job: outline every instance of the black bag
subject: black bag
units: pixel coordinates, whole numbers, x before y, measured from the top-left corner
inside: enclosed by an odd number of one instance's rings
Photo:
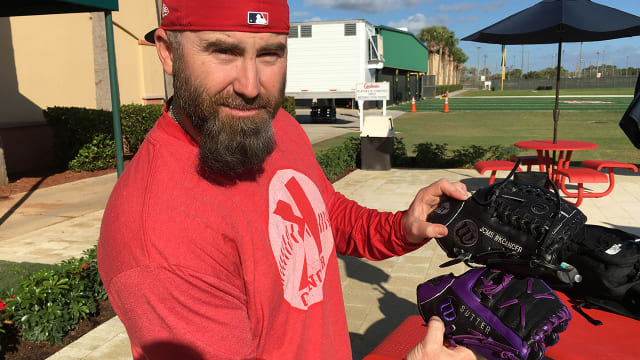
[[[640,320],[640,236],[615,229],[586,224],[584,228],[584,238],[576,239],[574,251],[564,261],[576,267],[583,280],[564,292],[570,297],[584,300],[581,306],[587,308],[597,308]]]
[[[632,143],[636,148],[640,149],[640,74],[635,87],[634,98],[623,116],[619,123],[620,128],[622,129]]]

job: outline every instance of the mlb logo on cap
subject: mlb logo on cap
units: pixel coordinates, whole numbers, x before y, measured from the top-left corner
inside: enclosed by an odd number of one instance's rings
[[[269,24],[268,17],[268,13],[266,12],[248,12],[248,24],[253,25],[267,25]]]

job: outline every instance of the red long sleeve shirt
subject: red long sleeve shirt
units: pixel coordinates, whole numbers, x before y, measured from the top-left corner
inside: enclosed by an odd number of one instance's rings
[[[305,133],[289,114],[280,110],[273,123],[277,147],[264,164],[264,171],[255,179],[222,186],[207,181],[197,174],[198,149],[189,136],[164,112],[115,186],[104,213],[98,250],[99,269],[111,302],[127,330],[135,359],[352,359],[339,276],[336,253],[376,259],[399,255],[417,248],[406,243],[401,228],[402,213],[385,213],[365,208],[335,192],[317,163]]]

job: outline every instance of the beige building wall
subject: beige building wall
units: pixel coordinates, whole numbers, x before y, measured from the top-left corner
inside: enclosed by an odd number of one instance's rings
[[[113,13],[114,31],[120,88],[121,104],[136,103],[142,104],[147,99],[163,99],[165,94],[164,85],[163,71],[154,46],[144,45],[138,43],[144,39],[144,35],[152,29],[158,26],[155,0],[119,0],[120,11]]]
[[[7,109],[8,116],[0,116],[0,127],[9,127],[31,125],[45,122],[40,111],[49,106],[62,105],[69,106],[95,107],[93,61],[91,49],[91,22],[88,14],[62,14],[5,18],[6,23],[3,27],[2,41],[9,42],[4,46],[9,52],[2,52],[3,66],[0,70],[0,77],[9,81],[8,87],[4,87],[0,102],[3,109]]]
[[[3,140],[7,171],[13,173],[43,167],[44,163],[50,162],[52,134],[43,117],[42,110],[54,106],[70,106],[111,109],[110,89],[103,13],[81,13],[0,18],[0,84],[0,105],[4,111],[0,119],[0,136]],[[119,11],[113,13],[115,50],[121,104],[161,102],[165,93],[163,72],[154,47],[139,44],[145,33],[157,25],[156,0],[119,0]],[[34,143],[40,144],[38,152],[34,150]]]

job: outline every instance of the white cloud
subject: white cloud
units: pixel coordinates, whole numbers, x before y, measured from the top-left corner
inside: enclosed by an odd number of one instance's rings
[[[320,21],[324,21],[327,19],[319,17],[318,16],[314,16],[314,17],[307,19],[303,20],[303,22]]]
[[[310,13],[306,11],[293,11],[295,12],[291,12],[290,17],[293,18],[297,19],[306,17],[310,15]]]
[[[463,2],[455,4],[449,5],[439,5],[436,9],[436,11],[443,12],[461,12],[475,10],[481,10],[486,12],[500,10],[507,2],[507,0],[496,0],[485,4],[481,4],[474,2]]]
[[[408,17],[408,18],[397,21],[390,21],[387,26],[398,28],[408,28],[408,31],[414,33],[419,33],[422,28],[433,25],[445,25],[449,23],[450,19],[448,15],[439,15],[427,18],[426,16],[421,13],[416,14]]]
[[[305,5],[322,8],[333,8],[371,13],[377,13],[393,9],[412,8],[416,8],[422,3],[429,3],[433,0],[305,0]]]

